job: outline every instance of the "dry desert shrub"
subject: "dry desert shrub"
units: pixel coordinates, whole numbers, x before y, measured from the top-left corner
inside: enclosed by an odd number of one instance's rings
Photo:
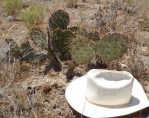
[[[4,3],[5,9],[8,15],[10,15],[14,17],[16,17],[16,16],[21,9],[23,5],[23,4],[22,0],[5,0]]]
[[[72,8],[76,8],[77,6],[77,4],[78,0],[65,0],[66,4],[67,7]]]
[[[129,70],[134,76],[135,77],[139,79],[140,78],[144,79],[141,77],[147,77],[148,75],[147,76],[147,71],[146,65],[149,65],[147,64],[145,65],[144,61],[146,61],[144,59],[140,57],[139,50],[138,50],[141,45],[142,44],[140,44],[136,42],[135,42],[131,45],[131,49],[132,53],[130,54],[130,58],[131,57],[129,61],[130,61],[128,66],[129,68]]]
[[[137,1],[138,7],[139,7],[138,11],[138,15],[139,17],[145,19],[146,21],[149,17],[149,12],[148,14],[149,6],[149,1],[145,0],[140,0],[142,1]]]
[[[25,78],[24,74],[28,73],[28,70],[22,68],[18,59],[17,61],[14,57],[13,61],[10,55],[12,54],[9,54],[4,56],[7,58],[0,60],[0,100],[0,117],[3,118],[12,118],[12,117],[16,118],[21,117],[21,118],[28,117],[35,117],[35,118],[39,117],[38,114],[39,112],[39,114],[47,108],[45,107],[43,107],[43,105],[39,103],[38,96],[40,96],[40,94],[38,94],[35,96],[33,95],[35,90],[35,88],[32,88],[27,86],[23,87],[22,84],[24,80],[22,81],[23,78]],[[42,94],[41,96],[41,100],[43,98]],[[43,116],[44,114],[46,112],[43,112]],[[40,110],[38,109],[40,106]],[[9,51],[8,53],[10,53]],[[19,80],[20,79],[22,80]]]
[[[32,29],[36,27],[37,25],[37,23],[41,23],[44,18],[44,10],[45,6],[42,4],[33,4],[29,7],[30,8],[20,14],[21,17],[27,27],[27,28]]]
[[[140,26],[141,30],[145,31],[143,30],[147,30],[148,31],[149,24],[148,20],[149,22],[149,12],[148,14],[149,8],[149,1],[145,0],[141,0],[140,2],[140,0],[136,0],[138,6],[137,15],[137,19],[140,19],[138,21],[141,27]]]

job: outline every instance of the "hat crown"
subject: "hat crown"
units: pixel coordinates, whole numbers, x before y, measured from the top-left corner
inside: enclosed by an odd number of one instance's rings
[[[134,78],[133,77],[129,72],[123,71],[106,70],[92,69],[87,74],[87,81],[86,96],[87,100],[95,104],[102,105],[108,105],[110,106],[121,105],[129,103],[130,99],[131,99],[131,95],[132,91],[133,83]]]

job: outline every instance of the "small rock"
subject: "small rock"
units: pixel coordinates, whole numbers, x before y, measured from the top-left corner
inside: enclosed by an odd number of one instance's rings
[[[56,108],[55,111],[56,114],[61,115],[62,114],[62,110],[60,108]]]
[[[14,21],[14,17],[12,16],[7,16],[6,19],[7,22],[11,22]]]
[[[46,85],[43,87],[43,91],[46,95],[47,94],[51,91],[52,91],[52,88],[50,86]]]
[[[149,32],[147,31],[142,31],[142,33],[141,31],[139,35],[141,39],[140,41],[140,44],[144,46],[149,46]]]
[[[144,24],[145,20],[143,19],[139,19],[138,22],[142,27],[142,24]]]
[[[142,55],[147,56],[149,56],[149,47],[142,47],[141,50]]]
[[[122,16],[126,14],[125,13],[123,10],[118,10],[117,13],[118,16]]]
[[[40,70],[41,73],[44,72],[45,68],[45,65],[41,65]]]

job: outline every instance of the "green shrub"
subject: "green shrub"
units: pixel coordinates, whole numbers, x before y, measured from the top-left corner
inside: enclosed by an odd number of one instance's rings
[[[5,0],[5,5],[4,5],[8,16],[9,15],[10,15],[15,17],[21,8],[22,8],[23,4],[22,0]]]
[[[30,29],[34,29],[37,25],[37,23],[43,22],[42,21],[44,18],[44,5],[42,4],[34,4],[30,6],[29,9],[28,9],[20,14],[20,15],[26,26]]]

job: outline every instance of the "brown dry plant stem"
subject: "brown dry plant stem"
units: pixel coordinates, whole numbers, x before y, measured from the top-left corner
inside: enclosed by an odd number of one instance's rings
[[[139,47],[141,47],[141,44],[138,40],[140,40],[142,39],[137,38],[139,39],[135,41],[137,42],[133,42],[132,47],[131,45],[132,49],[131,60],[129,67],[130,65],[131,72],[135,77],[139,79],[139,78],[143,79],[141,78],[146,78],[148,75],[146,69],[146,64],[145,66],[143,61],[146,61],[144,60],[141,58],[140,59],[139,52]]]
[[[62,70],[62,65],[59,59],[52,48],[51,40],[53,39],[51,39],[52,31],[51,32],[49,28],[47,28],[48,40],[48,53],[47,57],[49,61],[44,71],[44,75],[46,75],[47,74],[49,70],[53,69],[54,71],[58,72]]]

